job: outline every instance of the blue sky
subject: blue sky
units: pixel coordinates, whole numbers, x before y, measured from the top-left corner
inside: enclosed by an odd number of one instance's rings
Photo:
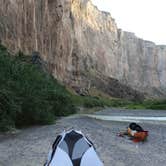
[[[126,31],[134,32],[138,37],[155,42],[157,44],[165,44],[166,46],[166,0],[92,0],[93,3],[98,6],[99,9],[102,10],[110,12],[112,16],[116,21],[118,27]]]

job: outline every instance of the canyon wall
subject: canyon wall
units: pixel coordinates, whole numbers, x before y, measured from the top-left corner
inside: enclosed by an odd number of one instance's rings
[[[123,97],[131,94],[137,95],[137,91],[153,97],[166,97],[166,46],[156,46],[153,42],[145,41],[136,37],[133,33],[123,31],[118,28],[114,20],[109,13],[100,11],[92,4],[90,0],[0,0],[0,39],[2,43],[8,47],[11,51],[16,52],[20,50],[30,55],[34,50],[40,52],[41,56],[47,64],[48,70],[52,73],[54,77],[76,90],[96,88],[106,92],[116,97]],[[116,89],[119,92],[116,96],[116,92],[110,93]]]

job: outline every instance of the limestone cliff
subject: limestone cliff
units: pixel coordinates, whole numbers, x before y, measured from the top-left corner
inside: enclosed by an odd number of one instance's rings
[[[105,88],[106,91],[111,94],[115,86],[115,82],[122,94],[113,93],[113,96],[130,96],[130,94],[137,94],[137,92],[128,88],[130,87],[144,93],[157,97],[166,96],[166,46],[156,46],[154,43],[137,38],[133,33],[123,31],[118,29],[114,20],[109,13],[99,11],[91,2],[90,0],[0,0],[0,38],[2,43],[9,47],[14,52],[21,50],[29,54],[34,51],[39,51],[42,57],[46,62],[50,71],[54,76],[68,85],[76,89],[83,88],[89,89],[92,87],[101,88],[103,91],[101,84],[110,88]],[[124,88],[127,91],[123,92]]]

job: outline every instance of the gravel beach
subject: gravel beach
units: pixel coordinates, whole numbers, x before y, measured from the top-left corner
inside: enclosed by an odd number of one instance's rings
[[[13,134],[0,135],[0,166],[42,166],[47,156],[50,147],[56,136],[64,130],[71,129],[75,129],[80,130],[87,136],[91,139],[95,146],[99,155],[105,166],[166,166],[166,124],[156,124],[142,123],[141,126],[145,129],[149,131],[149,136],[147,142],[141,143],[134,143],[127,138],[119,137],[117,135],[118,132],[125,129],[128,124],[127,122],[118,122],[104,121],[83,117],[78,115],[76,116],[67,117],[59,119],[55,125],[41,126],[25,129]],[[137,113],[131,110],[129,111],[117,110],[118,115],[134,115]],[[96,114],[112,115],[117,113],[115,113],[116,110],[111,109],[107,109]],[[160,111],[156,115],[156,111],[149,111],[148,115],[152,116],[155,115],[160,117]],[[162,112],[161,110],[162,117],[166,115],[166,111]],[[144,112],[147,116],[146,110],[141,110],[143,116]]]

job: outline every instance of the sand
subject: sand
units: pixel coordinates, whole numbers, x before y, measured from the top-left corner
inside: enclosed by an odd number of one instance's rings
[[[87,136],[91,139],[94,144],[99,155],[105,166],[162,166],[166,165],[166,124],[157,124],[141,123],[143,128],[149,131],[149,136],[147,142],[141,143],[134,143],[127,138],[118,137],[117,133],[122,130],[125,129],[129,122],[118,122],[104,121],[83,117],[78,115],[76,116],[66,117],[58,120],[56,124],[52,125],[42,126],[38,126],[26,129],[21,130],[13,134],[6,134],[0,135],[0,166],[42,166],[47,156],[49,149],[57,135],[64,130],[71,129],[75,129],[80,130]],[[96,114],[98,114],[111,115],[116,111],[112,109],[108,109]],[[131,116],[132,112],[127,110],[126,112],[117,110],[120,115],[127,114],[127,113]],[[149,115],[153,116],[153,114],[156,114],[155,111],[150,111]],[[162,117],[166,114],[162,112]]]

